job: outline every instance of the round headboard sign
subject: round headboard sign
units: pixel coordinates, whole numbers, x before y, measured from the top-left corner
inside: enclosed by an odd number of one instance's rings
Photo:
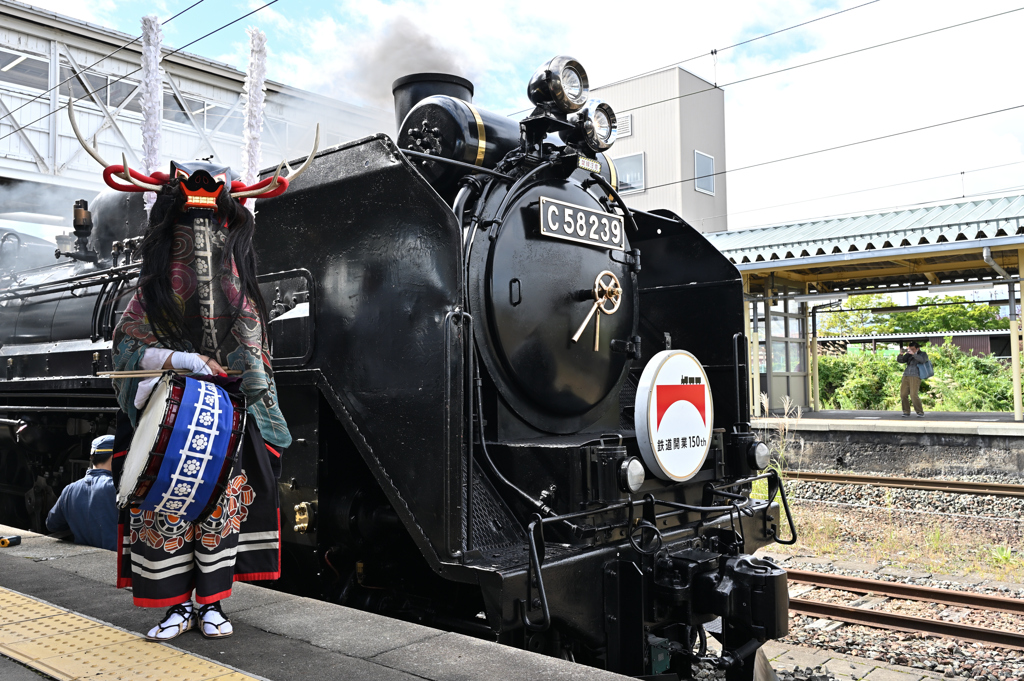
[[[637,389],[634,413],[638,445],[648,469],[658,477],[666,480],[683,481],[690,479],[700,470],[710,449],[714,419],[712,396],[706,373],[700,362],[691,353],[681,350],[666,350],[658,353],[649,361],[643,372]]]

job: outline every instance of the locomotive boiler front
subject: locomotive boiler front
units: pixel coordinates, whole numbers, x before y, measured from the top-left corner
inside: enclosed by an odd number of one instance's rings
[[[497,223],[485,233],[470,235],[468,291],[470,307],[481,321],[475,325],[477,347],[502,399],[521,419],[542,433],[573,433],[594,428],[607,430],[619,428],[617,397],[630,365],[631,355],[626,348],[636,334],[638,316],[635,259],[621,214],[609,213],[596,197],[572,180],[545,177],[507,191],[495,190],[480,203],[479,221]]]

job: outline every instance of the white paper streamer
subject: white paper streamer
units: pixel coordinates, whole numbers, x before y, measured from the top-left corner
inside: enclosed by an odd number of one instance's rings
[[[247,32],[250,39],[250,56],[247,73],[242,93],[245,100],[244,110],[242,158],[243,163],[241,178],[246,185],[252,185],[257,181],[261,163],[261,136],[265,99],[266,61],[266,35],[256,27],[248,27]],[[251,198],[245,204],[255,216],[255,199]]]
[[[160,151],[161,143],[161,125],[163,102],[163,90],[162,85],[164,73],[160,67],[162,34],[160,22],[158,16],[147,16],[142,19],[142,74],[140,94],[142,111],[143,171],[148,175],[161,169]],[[155,192],[145,192],[144,201],[147,214],[157,199]]]

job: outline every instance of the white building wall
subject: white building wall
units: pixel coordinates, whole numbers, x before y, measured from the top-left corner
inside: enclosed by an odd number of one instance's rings
[[[630,135],[619,138],[608,154],[613,161],[642,153],[644,157],[644,190],[623,192],[623,198],[631,206],[641,210],[666,208],[675,212],[701,231],[718,231],[726,229],[727,188],[724,174],[715,176],[714,196],[695,190],[694,150],[713,156],[716,173],[725,169],[724,91],[680,68],[671,68],[665,70],[592,90],[592,96],[607,101],[621,118],[630,117]]]

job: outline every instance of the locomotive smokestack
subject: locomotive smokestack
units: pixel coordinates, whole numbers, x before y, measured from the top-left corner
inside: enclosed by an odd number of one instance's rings
[[[395,105],[396,126],[397,134],[401,135],[403,122],[409,111],[422,100],[433,95],[445,95],[471,103],[474,92],[474,86],[469,80],[455,75],[439,73],[419,73],[404,76],[394,81],[392,87]]]

